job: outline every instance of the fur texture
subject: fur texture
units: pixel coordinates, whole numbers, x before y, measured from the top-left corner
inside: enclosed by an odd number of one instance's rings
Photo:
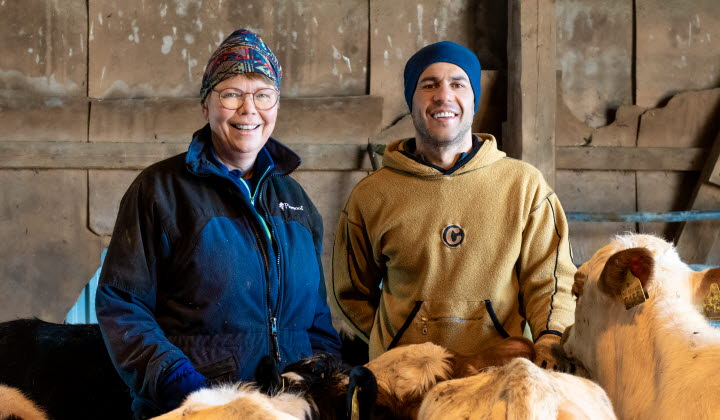
[[[152,420],[206,420],[215,419],[238,420],[292,420],[309,418],[311,411],[309,405],[302,397],[288,393],[281,393],[272,397],[260,392],[250,384],[239,383],[235,385],[227,385],[214,388],[201,389],[189,395],[183,404],[178,408],[170,412],[155,418]]]
[[[42,407],[49,417],[55,420],[93,420],[101,418],[105,420],[126,420],[132,417],[131,406],[132,401],[129,390],[118,374],[110,359],[97,324],[58,324],[45,322],[37,319],[21,319],[0,323],[0,383],[17,388]]]
[[[603,390],[596,384],[591,381],[568,374],[550,371],[538,367],[525,358],[517,358],[505,366],[488,369],[476,375],[465,378],[446,381],[437,385],[428,392],[419,410],[418,419],[460,419],[464,418],[521,420],[532,419],[540,420],[569,419],[615,419],[611,403]]]
[[[617,237],[578,269],[576,283],[583,282],[582,286],[574,287],[582,292],[577,302],[574,325],[566,331],[563,343],[564,352],[571,358],[579,361],[607,392],[620,418],[639,419],[720,418],[720,399],[716,391],[720,386],[720,378],[715,374],[720,361],[720,331],[711,327],[701,313],[700,306],[711,281],[717,281],[717,271],[695,272],[682,262],[672,245],[654,236],[633,234]],[[647,271],[645,287],[650,299],[628,311],[615,291],[629,269],[643,282],[643,270]],[[647,263],[642,255],[651,256],[652,264]],[[622,252],[634,248],[644,249],[640,251]],[[616,267],[607,268],[608,261]]]
[[[388,410],[390,415],[396,418],[405,419],[415,418],[420,405],[426,393],[439,382],[444,381],[451,378],[453,373],[452,354],[443,347],[428,342],[420,344],[408,345],[394,348],[368,363],[366,367],[372,371],[377,380],[378,392],[377,405]]]
[[[387,417],[409,419],[416,418],[418,409],[427,392],[437,384],[448,379],[465,377],[474,375],[491,366],[502,366],[518,356],[534,361],[535,351],[532,342],[524,337],[511,337],[480,353],[471,355],[457,355],[440,346],[429,342],[398,347],[388,351],[366,365],[376,375],[378,386],[377,410]]]
[[[24,420],[48,420],[46,414],[23,394],[20,390],[0,384],[0,420],[16,418]]]

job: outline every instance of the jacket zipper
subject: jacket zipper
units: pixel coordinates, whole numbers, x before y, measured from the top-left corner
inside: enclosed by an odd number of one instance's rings
[[[279,314],[281,295],[282,290],[281,285],[282,274],[280,256],[280,247],[278,246],[276,251],[277,279],[277,288],[278,292],[277,299],[274,306],[271,303],[270,283],[267,288],[268,294],[269,315],[271,328],[271,343],[274,356],[278,363],[282,361],[279,349],[277,322]],[[273,234],[273,225],[269,218],[269,213],[263,199],[264,188],[261,188],[266,181],[271,177],[279,175],[270,174],[267,178],[262,178],[260,186],[258,199],[263,212],[262,217],[267,220],[266,223],[269,227],[271,238]],[[269,309],[274,307],[274,309]]]
[[[263,260],[265,266],[267,282],[266,286],[266,296],[268,308],[268,325],[270,333],[270,339],[271,353],[278,363],[282,361],[279,350],[277,323],[277,301],[274,310],[273,309],[271,294],[269,259],[264,247],[260,247]],[[262,187],[266,180],[265,176],[270,169],[267,169],[255,191],[259,191],[258,199],[265,214],[258,214],[262,224],[262,228],[267,234],[268,239],[267,244],[272,247],[272,226],[268,227],[268,222],[265,221],[267,214],[262,202]],[[254,225],[251,225],[257,241],[261,243],[260,235]],[[254,209],[255,198],[248,188],[249,198]],[[278,272],[278,303],[280,295],[279,272]],[[278,253],[277,263],[279,268],[279,251]]]

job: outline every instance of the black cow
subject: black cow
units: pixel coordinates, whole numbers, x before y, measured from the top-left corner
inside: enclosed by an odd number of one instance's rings
[[[0,323],[0,383],[20,389],[46,412],[51,419],[58,420],[70,419],[77,420],[88,419],[127,420],[132,418],[130,392],[112,365],[97,324],[54,324],[35,319],[21,319]]]

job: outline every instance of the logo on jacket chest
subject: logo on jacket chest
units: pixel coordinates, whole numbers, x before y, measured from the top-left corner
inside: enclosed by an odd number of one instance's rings
[[[303,211],[304,209],[302,205],[298,206],[293,206],[289,204],[284,202],[280,202],[279,204],[279,208],[283,211],[291,210],[292,211]]]
[[[462,244],[465,238],[465,233],[463,229],[458,225],[449,225],[444,228],[442,235],[442,239],[446,246],[453,248],[457,247]]]

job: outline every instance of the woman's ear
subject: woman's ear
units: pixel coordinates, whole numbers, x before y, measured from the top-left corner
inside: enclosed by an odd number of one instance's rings
[[[201,104],[202,112],[203,116],[206,121],[209,122],[209,113],[207,103],[207,99]]]
[[[609,296],[616,297],[620,296],[626,281],[626,277],[629,272],[640,280],[642,287],[645,288],[648,281],[653,272],[654,266],[654,259],[652,254],[647,248],[631,248],[616,253],[609,258],[605,265],[598,281],[598,288]]]

